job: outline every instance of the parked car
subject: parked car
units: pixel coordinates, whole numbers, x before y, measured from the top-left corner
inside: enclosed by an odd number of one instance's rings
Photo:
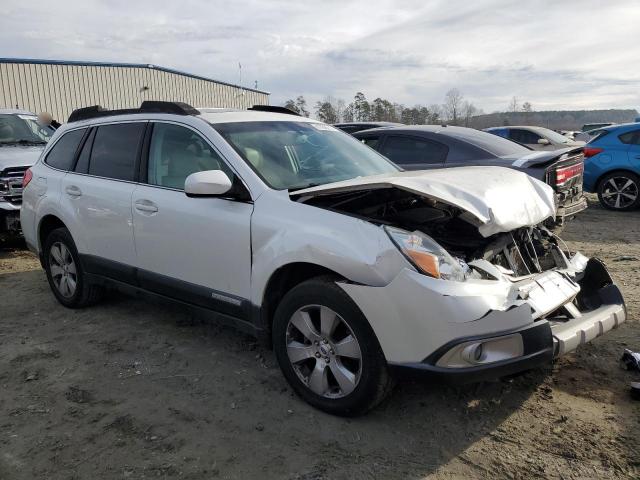
[[[587,191],[597,193],[601,204],[606,208],[614,210],[631,210],[640,206],[640,126],[637,122],[601,128],[597,131],[592,140],[584,147],[585,161],[584,186]]]
[[[388,127],[402,126],[402,123],[386,122],[379,121],[381,122],[357,122],[337,123],[333,125],[335,127],[347,133],[352,134],[364,130],[373,128]]]
[[[606,127],[616,125],[612,122],[603,122],[599,123],[592,123],[584,124],[581,129],[582,132],[587,132],[600,129]]]
[[[380,154],[332,126],[299,116],[261,111],[201,112],[181,103],[144,102],[139,110],[104,111],[96,107],[76,111],[55,134],[40,160],[25,173],[21,218],[27,245],[39,255],[54,296],[65,307],[80,308],[97,301],[105,287],[179,301],[186,308],[199,308],[256,335],[270,339],[280,368],[294,390],[307,402],[332,414],[355,415],[373,407],[389,393],[394,375],[405,373],[462,382],[510,374],[544,364],[624,322],[626,313],[622,296],[601,261],[563,250],[557,238],[536,226],[555,213],[554,192],[549,186],[519,171],[498,167],[471,167],[404,173]]]
[[[582,189],[583,156],[581,148],[566,148],[552,152],[537,152],[516,143],[488,133],[465,127],[428,125],[430,126],[407,126],[388,129],[374,129],[355,133],[355,137],[384,155],[405,170],[419,170],[437,168],[447,168],[474,165],[494,165],[516,169],[547,183],[555,190],[557,206],[557,211],[554,226],[562,225],[567,219],[588,207]]]
[[[547,128],[531,126],[511,126],[507,127],[494,127],[485,129],[485,131],[508,139],[524,145],[535,150],[556,150],[566,148],[583,146],[585,142],[576,141]]]
[[[27,111],[11,109],[0,109],[0,239],[4,239],[19,236],[20,232],[19,212],[22,199],[22,180],[25,170],[34,164],[42,152],[47,141],[54,132],[53,128],[41,125],[38,121],[36,115]]]

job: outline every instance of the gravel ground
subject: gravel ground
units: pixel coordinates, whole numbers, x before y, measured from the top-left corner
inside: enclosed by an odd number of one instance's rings
[[[0,479],[223,478],[235,479],[268,478],[302,479],[403,478],[449,479],[454,478],[640,478],[640,402],[629,399],[628,382],[640,379],[640,373],[623,371],[617,363],[624,347],[640,350],[638,323],[640,305],[640,211],[624,214],[603,211],[592,201],[591,208],[567,227],[564,236],[570,247],[605,260],[625,294],[631,318],[623,326],[544,370],[536,370],[512,379],[455,388],[419,383],[401,383],[388,401],[365,417],[350,419],[332,417],[312,409],[293,395],[277,368],[273,353],[236,331],[196,320],[179,309],[114,294],[95,308],[70,311],[57,304],[36,259],[21,248],[0,249]]]

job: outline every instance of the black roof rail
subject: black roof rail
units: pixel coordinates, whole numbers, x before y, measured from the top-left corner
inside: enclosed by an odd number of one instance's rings
[[[262,105],[255,105],[248,108],[248,110],[257,111],[269,112],[274,113],[288,114],[297,116],[301,116],[300,114],[285,107],[278,106]]]
[[[197,109],[185,103],[181,102],[151,101],[143,101],[139,108],[112,110],[106,109],[98,105],[77,109],[72,112],[69,117],[67,122],[70,123],[95,118],[127,114],[146,113],[164,113],[180,115],[199,115],[200,113]]]

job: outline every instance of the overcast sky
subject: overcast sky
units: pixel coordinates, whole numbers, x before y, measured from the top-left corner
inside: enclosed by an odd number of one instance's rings
[[[349,101],[360,90],[371,100],[377,96],[409,105],[441,103],[448,88],[457,87],[465,97],[487,112],[506,109],[511,97],[531,102],[536,110],[551,109],[640,108],[640,0],[525,1],[521,0],[421,0],[415,1],[333,0],[317,1],[253,0],[91,0],[49,1],[3,0],[0,21],[0,57],[151,63],[235,83],[239,82],[238,63],[242,64],[242,84],[270,91],[272,105],[303,93],[311,103],[329,94]]]

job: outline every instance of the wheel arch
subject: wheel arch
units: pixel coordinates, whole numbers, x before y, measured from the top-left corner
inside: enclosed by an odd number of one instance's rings
[[[273,272],[266,284],[262,298],[262,302],[260,306],[260,321],[266,332],[269,336],[272,328],[275,311],[283,297],[294,287],[309,279],[321,276],[329,275],[339,279],[344,277],[344,276],[324,266],[308,262],[294,262],[283,265]]]
[[[58,228],[67,228],[63,221],[57,216],[53,214],[46,214],[40,221],[37,228],[38,250],[41,264],[43,264],[43,250],[45,241],[48,235],[54,230]]]
[[[595,183],[595,188],[597,192],[604,178],[612,174],[619,173],[625,173],[630,174],[637,178],[640,178],[640,173],[634,171],[628,168],[614,168],[603,173],[598,177]]]

